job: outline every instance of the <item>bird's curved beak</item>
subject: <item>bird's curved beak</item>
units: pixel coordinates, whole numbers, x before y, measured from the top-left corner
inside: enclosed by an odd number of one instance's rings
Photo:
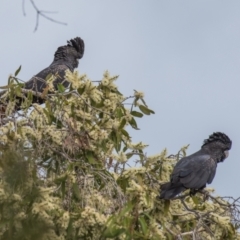
[[[225,156],[225,160],[229,155],[229,151],[227,150],[224,151]]]

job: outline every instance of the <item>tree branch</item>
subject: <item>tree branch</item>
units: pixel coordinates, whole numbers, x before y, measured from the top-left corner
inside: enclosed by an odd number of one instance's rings
[[[36,22],[34,30],[34,32],[36,32],[38,28],[39,24],[39,17],[42,17],[52,22],[63,25],[67,25],[67,23],[56,20],[46,15],[47,14],[56,13],[58,12],[52,11],[47,11],[39,10],[39,8],[38,8],[33,0],[30,0],[30,4],[31,3],[33,7],[36,12]],[[22,0],[22,11],[24,16],[26,16],[25,7],[25,0]]]

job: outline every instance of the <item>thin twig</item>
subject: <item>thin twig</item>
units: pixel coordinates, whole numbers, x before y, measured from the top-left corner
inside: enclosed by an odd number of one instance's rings
[[[39,24],[39,18],[40,16],[46,19],[55,23],[63,25],[67,25],[67,23],[56,20],[46,15],[46,14],[50,14],[57,13],[56,11],[47,11],[39,10],[39,8],[38,8],[33,0],[30,0],[30,2],[35,10],[36,12],[36,22],[34,30],[35,33],[37,31]],[[22,7],[23,15],[26,16],[25,7],[25,0],[23,0],[22,3]]]
[[[24,16],[26,16],[25,7],[25,0],[22,0],[22,11]]]

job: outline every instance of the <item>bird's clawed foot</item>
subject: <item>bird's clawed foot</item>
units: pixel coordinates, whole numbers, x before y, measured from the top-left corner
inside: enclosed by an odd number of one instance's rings
[[[189,192],[190,197],[194,196],[199,190],[197,189],[190,189],[190,194]]]
[[[209,193],[203,189],[207,186],[204,186],[198,189],[190,189],[190,194],[189,192],[190,197],[194,196],[198,191],[200,193],[203,194],[203,201],[206,201],[208,197],[208,195]]]

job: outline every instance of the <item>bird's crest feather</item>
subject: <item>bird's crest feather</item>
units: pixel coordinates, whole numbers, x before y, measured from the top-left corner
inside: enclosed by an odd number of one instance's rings
[[[225,134],[221,132],[216,132],[212,134],[211,134],[208,139],[205,139],[203,143],[202,147],[210,143],[217,141],[219,141],[226,145],[227,149],[230,150],[232,145],[232,142],[229,137]]]
[[[67,45],[59,47],[58,48],[54,55],[54,61],[56,61],[60,59],[66,58],[68,54],[68,50],[72,49],[73,50],[74,50],[76,54],[78,59],[81,59],[83,57],[84,51],[84,41],[79,37],[75,37],[77,38],[72,39],[68,41],[67,40]]]

